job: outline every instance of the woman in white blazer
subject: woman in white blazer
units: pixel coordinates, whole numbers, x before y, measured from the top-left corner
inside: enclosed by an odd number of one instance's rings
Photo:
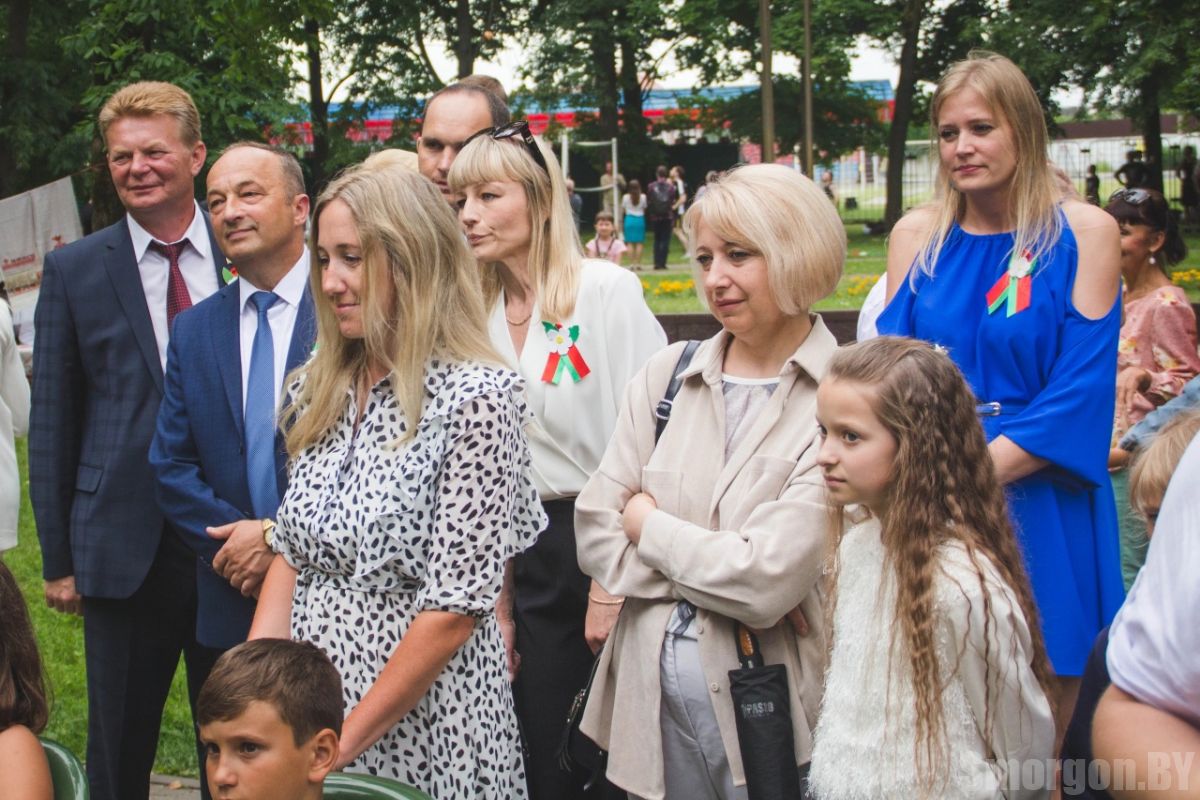
[[[621,602],[587,580],[577,564],[574,523],[575,498],[596,469],[615,425],[626,384],[652,354],[666,346],[665,334],[645,302],[639,278],[610,262],[583,258],[560,169],[551,151],[534,139],[524,121],[478,133],[460,152],[449,173],[449,185],[460,197],[460,222],[481,268],[492,344],[525,379],[527,398],[536,420],[527,428],[535,482],[551,524],[533,547],[514,559],[516,649],[521,661],[514,684],[515,704],[528,747],[527,771],[532,800],[567,800],[582,796],[583,776],[569,775],[558,766],[556,753],[570,702],[586,682],[596,649],[606,636]]]

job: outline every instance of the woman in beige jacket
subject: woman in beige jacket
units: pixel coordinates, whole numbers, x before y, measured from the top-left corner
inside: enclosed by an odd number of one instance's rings
[[[682,344],[658,353],[630,383],[614,435],[599,467],[576,501],[576,535],[580,564],[604,589],[625,600],[602,656],[582,725],[583,732],[609,750],[608,779],[635,797],[698,800],[746,797],[727,672],[738,667],[733,629],[735,619],[759,630],[765,662],[787,665],[797,764],[808,763],[826,653],[818,580],[827,551],[829,527],[818,455],[814,393],[837,343],[810,305],[833,291],[842,272],[847,242],[838,215],[813,182],[784,167],[764,165],[740,168],[717,180],[684,219],[705,301],[725,330],[701,345],[685,372],[666,431],[655,446],[655,411],[680,355]]]

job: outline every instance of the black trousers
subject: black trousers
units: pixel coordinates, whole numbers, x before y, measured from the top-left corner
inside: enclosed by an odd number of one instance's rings
[[[673,231],[673,220],[669,217],[664,219],[657,219],[650,222],[653,233],[653,250],[654,268],[658,270],[666,269],[668,257]]]
[[[516,647],[521,656],[521,667],[514,685],[514,700],[527,750],[526,768],[531,800],[566,800],[626,797],[625,793],[602,781],[585,794],[582,787],[589,776],[572,774],[561,769],[557,762],[557,751],[572,699],[586,683],[594,657],[583,636],[590,580],[579,569],[575,548],[573,499],[544,502],[550,525],[539,537],[535,545],[514,559]]]
[[[149,796],[149,778],[157,747],[163,709],[182,652],[186,663],[189,695],[194,719],[196,696],[222,650],[200,646],[196,641],[196,566],[194,553],[169,529],[164,529],[157,555],[142,586],[128,599],[85,598],[83,606],[88,695],[88,729],[87,766],[92,800],[133,800]],[[196,744],[204,800],[210,797],[205,780],[204,755],[197,736]]]

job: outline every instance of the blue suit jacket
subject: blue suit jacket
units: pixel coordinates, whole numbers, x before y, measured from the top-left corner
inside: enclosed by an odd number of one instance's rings
[[[163,389],[163,375],[156,341],[125,217],[120,222],[46,255],[35,323],[34,376],[29,445],[30,493],[42,548],[44,577],[48,580],[74,575],[77,591],[87,597],[128,598],[143,582],[158,549],[165,523],[155,500],[154,476],[147,458]],[[219,283],[225,261],[209,227],[209,238]]]
[[[206,527],[255,518],[246,476],[245,425],[241,396],[240,298],[236,281],[176,318],[167,356],[167,379],[154,442],[150,447],[150,461],[157,477],[158,505],[199,557],[197,579],[198,607],[195,636],[200,644],[227,649],[246,640],[254,614],[254,603],[212,570],[211,563],[223,544],[204,532]],[[317,332],[310,290],[305,285],[288,349],[287,373],[306,361]],[[288,484],[282,433],[275,432],[275,466],[281,497]]]
[[[197,640],[205,646],[227,648],[246,640],[256,601],[244,597],[209,565],[223,543],[208,536],[204,528],[255,517],[246,472],[240,338],[240,306],[238,282],[232,282],[211,297],[176,318],[169,347],[164,396],[149,457],[157,478],[158,501],[163,512],[199,556]],[[315,339],[315,317],[311,292],[306,284],[287,355],[287,372],[306,361]],[[282,433],[276,433],[276,466],[281,497],[286,490],[286,458]]]

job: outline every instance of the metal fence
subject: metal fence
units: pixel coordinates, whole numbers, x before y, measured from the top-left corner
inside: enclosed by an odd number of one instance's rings
[[[831,173],[841,215],[845,222],[871,222],[883,220],[886,203],[886,158],[860,150],[846,156],[829,166],[817,165],[816,180],[820,183],[825,172]],[[1141,137],[1117,137],[1115,138],[1055,140],[1050,145],[1050,160],[1064,169],[1082,197],[1084,191],[1088,165],[1094,165],[1101,180],[1100,195],[1102,201],[1120,186],[1112,174],[1126,159],[1126,153],[1132,150],[1145,151]],[[928,140],[912,140],[906,143],[906,156],[903,174],[904,208],[910,208],[928,200],[932,196],[937,166],[937,155]],[[1174,208],[1180,208],[1182,180],[1177,172],[1184,147],[1190,145],[1200,151],[1200,133],[1163,135],[1163,192]]]

